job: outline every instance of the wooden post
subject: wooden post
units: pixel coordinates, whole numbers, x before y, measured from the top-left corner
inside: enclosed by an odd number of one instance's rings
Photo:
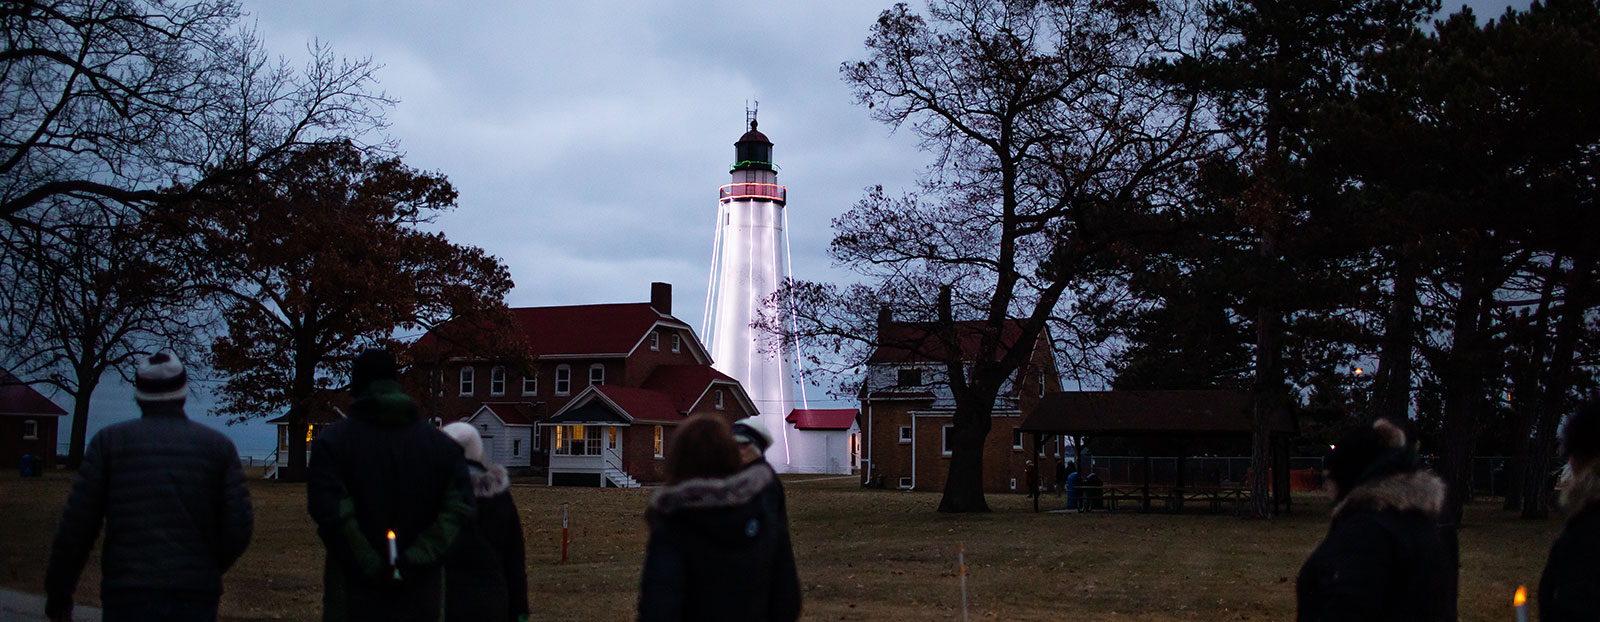
[[[563,503],[562,531],[561,554],[560,563],[565,564],[568,559],[568,553],[569,533],[568,528],[569,524],[568,503]]]

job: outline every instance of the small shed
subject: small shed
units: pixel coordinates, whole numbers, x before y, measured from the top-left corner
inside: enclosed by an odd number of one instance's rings
[[[68,413],[8,371],[0,370],[0,465],[17,467],[23,454],[42,457],[45,468],[54,468],[56,461],[58,419]]]
[[[1254,431],[1254,401],[1246,390],[1086,391],[1066,391],[1046,394],[1036,409],[1023,420],[1018,429],[1033,438],[1034,453],[1054,435],[1150,438],[1177,438],[1228,437],[1249,439]],[[1269,455],[1273,481],[1274,507],[1287,512],[1291,510],[1288,440],[1296,434],[1297,427],[1292,415],[1283,409],[1268,413],[1267,422],[1271,440]],[[1185,496],[1181,465],[1173,494],[1180,500]],[[1151,485],[1146,467],[1142,507],[1148,509]]]
[[[859,409],[793,409],[786,418],[786,422],[795,428],[797,434],[803,434],[816,439],[805,444],[815,455],[804,457],[805,463],[822,465],[824,474],[851,474],[859,468],[861,430],[858,422]]]
[[[462,420],[477,428],[483,441],[486,459],[490,462],[512,469],[529,469],[532,465],[532,457],[537,448],[534,433],[536,414],[533,403],[511,402],[484,404],[470,416]]]

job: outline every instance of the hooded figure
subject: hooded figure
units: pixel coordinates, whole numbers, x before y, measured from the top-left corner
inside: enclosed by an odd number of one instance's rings
[[[420,417],[414,402],[401,391],[393,357],[383,350],[366,350],[355,360],[350,391],[354,395],[349,416],[329,426],[313,442],[307,487],[308,507],[325,547],[323,620],[439,621],[443,611],[442,565],[447,551],[463,526],[473,519],[474,510],[467,468],[461,448]]]
[[[1585,404],[1569,418],[1563,432],[1562,445],[1570,464],[1570,477],[1563,490],[1561,501],[1568,515],[1564,528],[1553,544],[1539,584],[1538,603],[1540,618],[1543,622],[1563,622],[1596,619],[1600,614],[1600,558],[1600,403],[1592,401]]]
[[[1303,565],[1297,580],[1298,621],[1440,621],[1453,619],[1451,553],[1435,522],[1444,504],[1445,486],[1439,477],[1419,469],[1417,455],[1401,428],[1383,419],[1344,434],[1326,463],[1335,506],[1328,534]]]
[[[440,429],[463,448],[477,506],[477,519],[465,525],[453,545],[446,564],[446,622],[493,622],[525,620],[529,612],[523,531],[515,504],[509,491],[510,481],[505,467],[487,462],[481,436],[471,424],[457,421]]]
[[[645,622],[695,620],[794,621],[800,614],[800,592],[786,520],[769,494],[777,476],[762,460],[741,469],[737,446],[724,420],[704,415],[691,418],[676,432],[668,458],[668,482],[651,496],[646,515],[650,528],[638,606],[638,619]]]

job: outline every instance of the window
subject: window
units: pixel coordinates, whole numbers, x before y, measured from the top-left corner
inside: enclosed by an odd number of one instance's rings
[[[556,370],[555,393],[558,396],[566,396],[570,394],[570,390],[571,380],[570,381],[571,371],[570,366],[564,364],[558,366]]]
[[[538,386],[537,377],[534,372],[529,372],[523,377],[522,384],[522,394],[526,396],[534,396],[538,394]]]
[[[1012,433],[1013,439],[1013,450],[1020,451],[1024,449],[1024,445],[1023,432],[1019,429],[1013,429]]]
[[[463,396],[471,396],[474,392],[474,380],[475,370],[471,367],[463,367],[460,372],[459,381],[459,394]]]
[[[446,371],[440,368],[437,372],[437,397],[444,397],[445,393],[446,379]]]
[[[649,336],[649,349],[652,351],[659,351],[659,334],[655,332],[651,332]]]
[[[490,393],[493,396],[504,396],[506,387],[506,371],[504,367],[497,366],[491,370]]]
[[[38,440],[38,425],[36,420],[28,419],[23,422],[23,440]]]
[[[942,426],[942,433],[941,456],[951,456],[953,452],[954,438],[953,429],[953,425],[946,425]]]
[[[601,451],[601,440],[598,430],[589,430],[588,426],[574,425],[556,426],[556,445],[554,453],[558,455],[578,456],[599,455]]]
[[[912,486],[911,477],[903,476],[899,478],[898,484],[899,488],[904,489],[910,489]]]
[[[897,385],[903,387],[922,386],[921,370],[916,368],[899,368],[897,376]]]
[[[513,439],[513,456],[520,456],[520,439]]]
[[[608,435],[608,442],[607,449],[617,449],[617,427],[607,427]]]
[[[653,429],[653,447],[654,457],[658,459],[663,458],[664,454],[664,430],[662,426],[656,425]]]
[[[898,430],[899,434],[898,436],[900,444],[910,444],[912,441],[912,434],[910,426],[899,426]]]
[[[674,334],[671,337],[671,352],[675,353],[679,353],[681,350],[681,339],[680,335]]]
[[[716,410],[724,410],[724,395],[723,390],[717,389],[714,393],[714,406]]]
[[[605,369],[603,364],[592,364],[589,370],[589,382],[591,386],[605,385]]]

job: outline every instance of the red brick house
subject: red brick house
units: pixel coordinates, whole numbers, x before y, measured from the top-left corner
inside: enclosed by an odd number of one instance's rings
[[[432,373],[436,394],[419,399],[425,416],[447,421],[465,420],[480,428],[491,460],[511,467],[549,466],[548,481],[557,485],[628,486],[663,480],[663,459],[675,428],[691,414],[718,413],[732,420],[756,414],[756,408],[737,381],[711,368],[709,355],[690,326],[671,315],[671,286],[654,282],[650,302],[516,308],[511,310],[517,335],[524,339],[530,353],[528,363],[489,360],[458,352],[438,356],[436,363],[417,362],[415,373]],[[420,352],[435,348],[431,331],[413,346]]]
[[[937,491],[944,489],[950,455],[949,432],[953,425],[954,402],[944,370],[944,347],[934,342],[931,323],[895,322],[884,316],[879,323],[879,343],[905,346],[882,345],[868,358],[866,379],[862,389],[860,414],[867,449],[862,468],[863,484],[894,488]],[[983,481],[986,492],[1025,491],[1023,476],[1024,462],[1030,457],[1018,425],[1036,407],[1044,393],[1060,391],[1060,381],[1047,328],[1033,343],[1029,360],[1004,386],[994,405],[991,430],[985,440]],[[962,360],[976,360],[980,338],[981,322],[960,322],[957,327]],[[1046,462],[1038,466],[1047,483],[1062,452],[1058,446],[1046,449]],[[1005,325],[1001,337],[1004,343],[1015,343],[1022,330],[1014,321]]]
[[[63,409],[7,371],[0,369],[0,464],[16,467],[23,455],[41,456],[46,469],[56,466],[57,433],[60,417],[68,414]]]

